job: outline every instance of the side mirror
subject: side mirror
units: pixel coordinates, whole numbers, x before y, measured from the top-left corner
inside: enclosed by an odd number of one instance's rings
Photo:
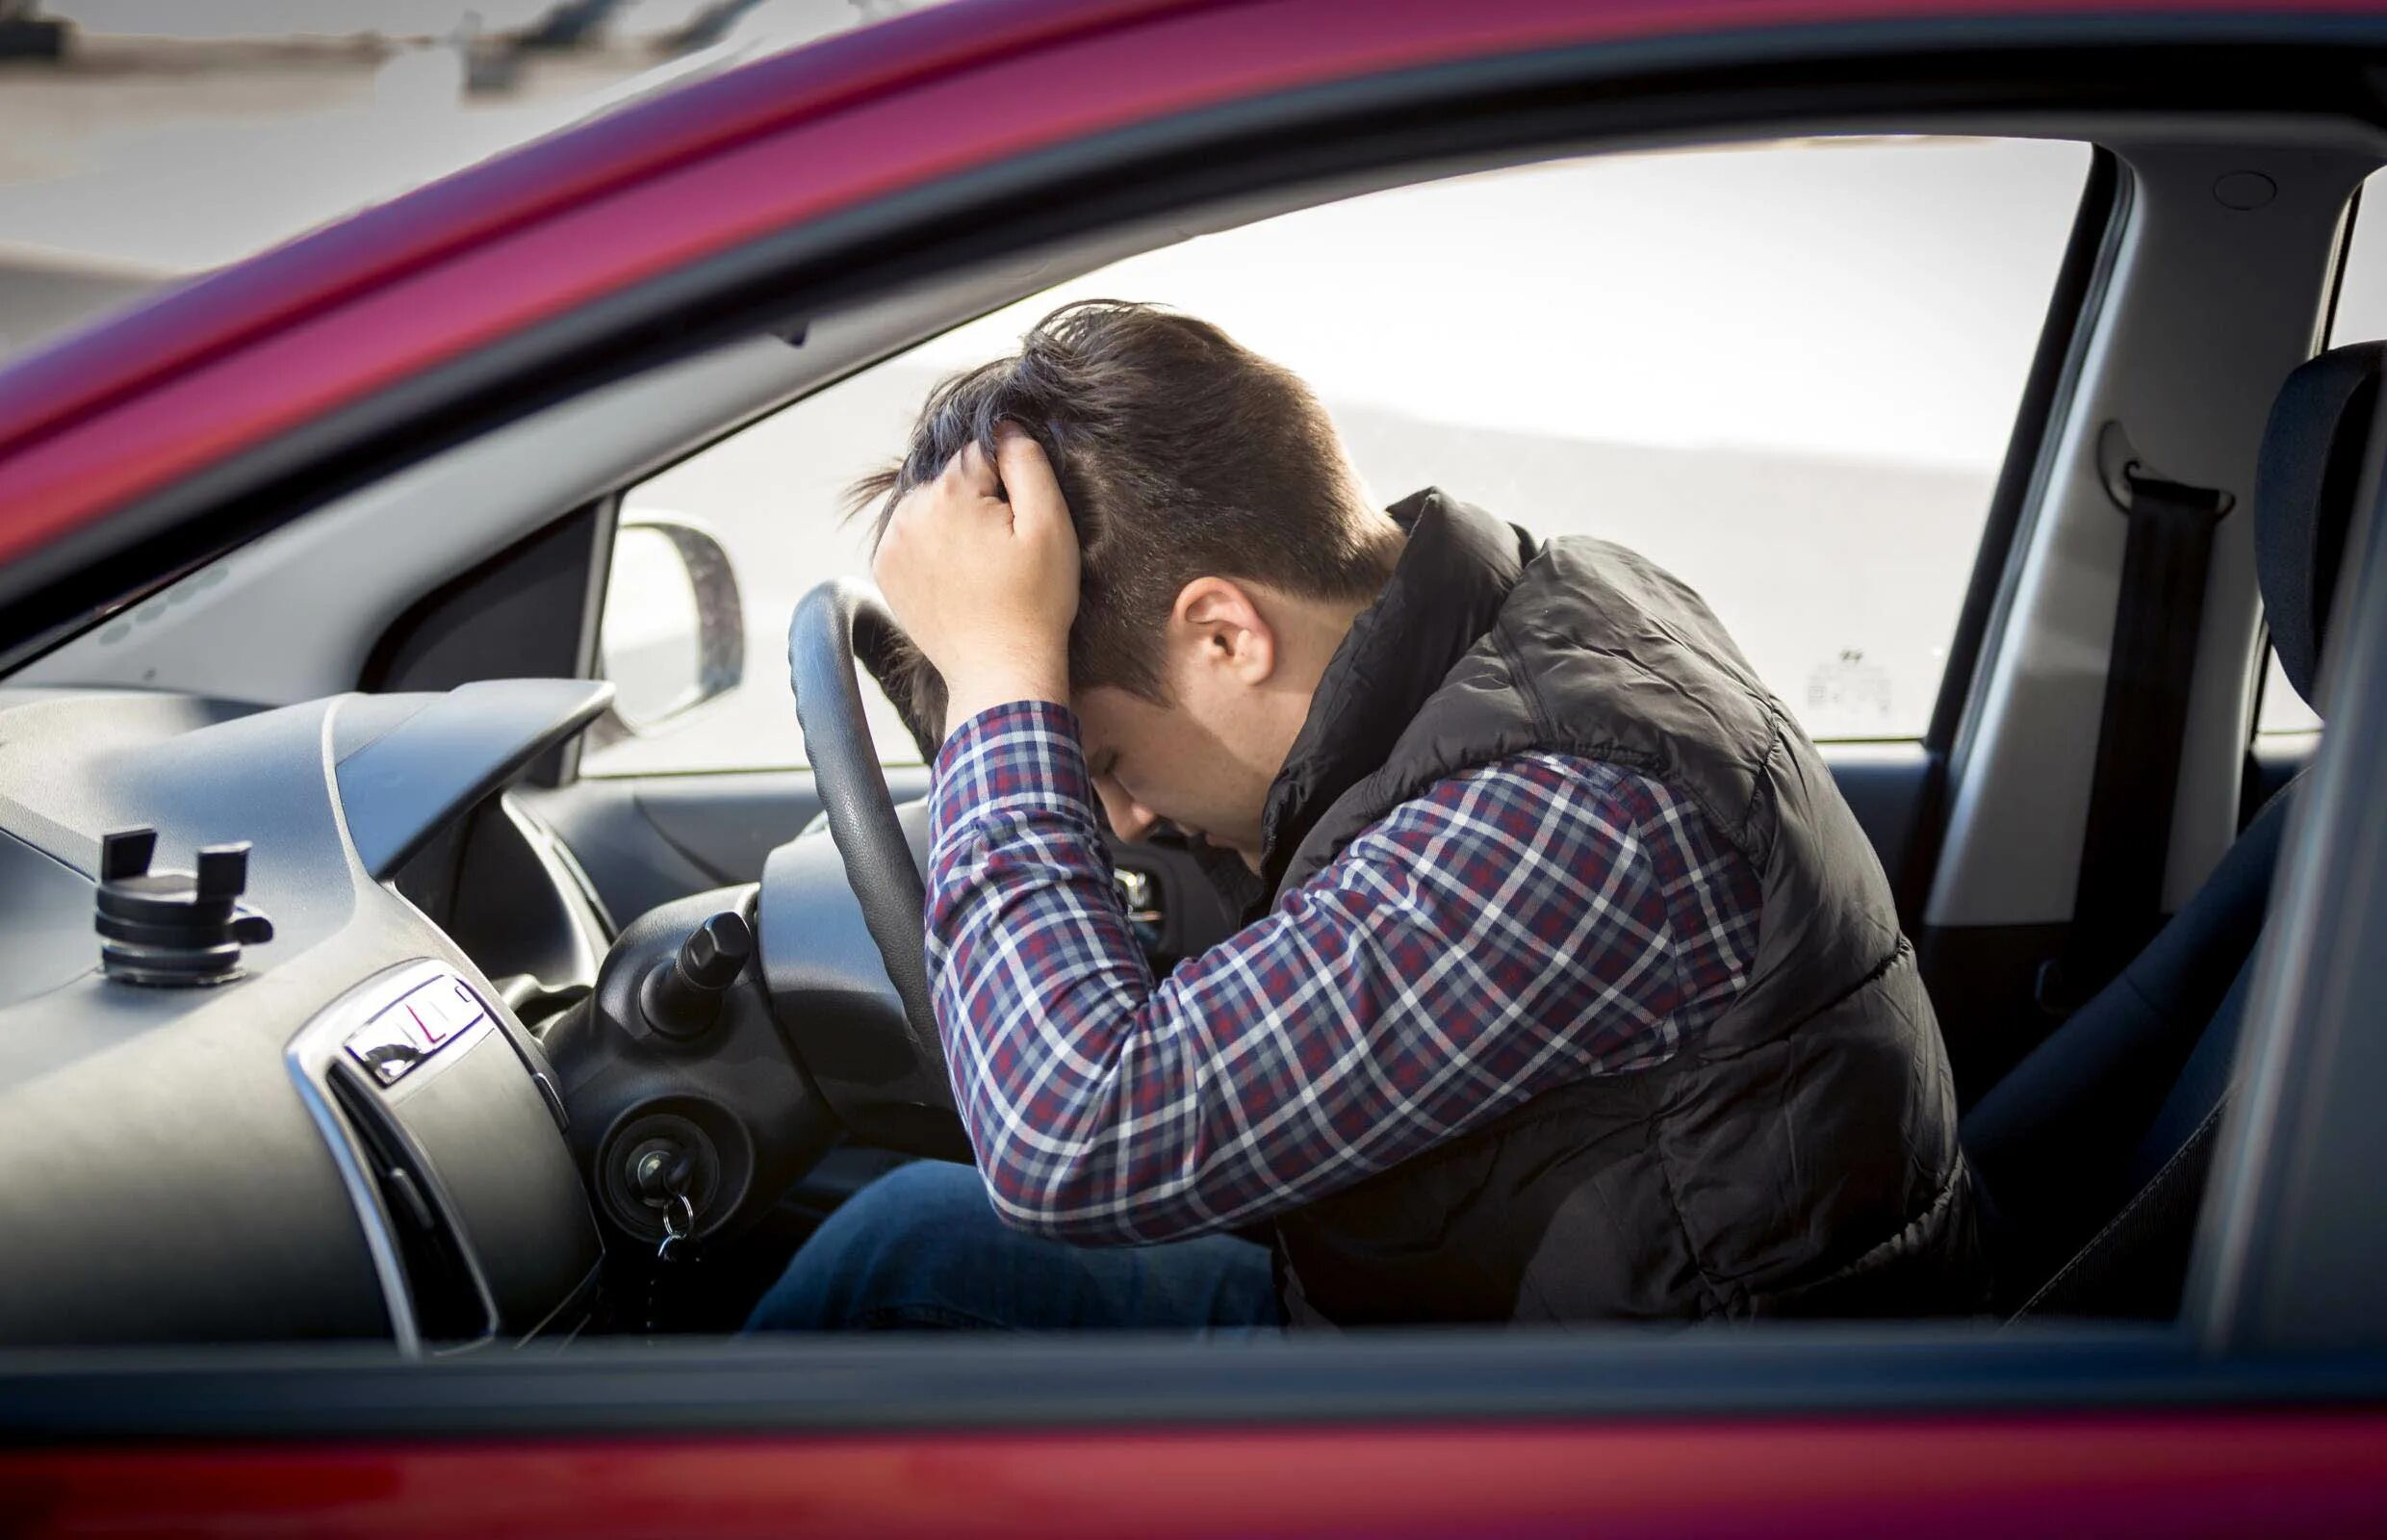
[[[626,511],[619,522],[599,634],[601,675],[617,686],[613,706],[592,731],[592,743],[646,735],[732,690],[742,681],[745,646],[742,596],[729,557],[717,538],[700,525],[680,515]]]

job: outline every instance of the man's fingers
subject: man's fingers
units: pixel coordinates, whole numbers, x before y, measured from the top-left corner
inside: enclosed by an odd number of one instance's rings
[[[1002,483],[998,480],[995,468],[976,443],[972,442],[962,449],[949,464],[947,474],[956,478],[966,491],[984,498],[994,498],[1002,489]]]
[[[1056,475],[1044,452],[1035,439],[1014,424],[1005,424],[998,431],[997,465],[1014,509],[1014,524],[1043,530],[1057,523],[1065,531],[1069,529],[1068,511]]]

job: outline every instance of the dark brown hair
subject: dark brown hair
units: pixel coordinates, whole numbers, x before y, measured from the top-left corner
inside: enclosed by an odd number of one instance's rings
[[[1248,580],[1306,599],[1369,600],[1378,591],[1399,552],[1398,527],[1370,506],[1325,411],[1297,375],[1242,347],[1213,324],[1146,304],[1088,299],[1053,311],[1023,338],[1019,351],[945,380],[926,399],[902,461],[856,484],[855,509],[880,504],[870,536],[874,552],[897,500],[974,441],[991,459],[1000,424],[1015,423],[1039,442],[1053,464],[1082,545],[1081,596],[1068,656],[1072,689],[1106,683],[1162,701],[1161,642],[1164,625],[1183,585],[1203,575]],[[917,658],[897,658],[888,688],[934,742],[943,728],[944,684]]]

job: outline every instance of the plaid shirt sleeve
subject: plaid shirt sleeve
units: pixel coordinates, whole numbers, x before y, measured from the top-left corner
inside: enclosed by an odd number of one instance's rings
[[[1657,784],[1602,762],[1536,752],[1449,779],[1375,824],[1268,915],[1156,983],[1115,889],[1073,712],[1025,701],[985,711],[951,735],[937,758],[926,921],[934,1001],[958,1101],[996,1209],[1014,1226],[1084,1244],[1146,1244],[1260,1221],[1353,1183],[1561,1084],[1663,1062],[1740,989],[1755,949],[1758,890],[1746,860],[1714,842],[1694,811]]]

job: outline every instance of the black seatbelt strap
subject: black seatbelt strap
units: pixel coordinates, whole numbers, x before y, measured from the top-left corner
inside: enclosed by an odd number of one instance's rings
[[[2041,1008],[2065,1014],[2095,993],[2119,971],[2157,930],[2188,709],[2215,527],[2232,505],[2229,494],[2128,472],[2128,528],[2073,914],[2064,951],[2041,969],[2038,992]]]

